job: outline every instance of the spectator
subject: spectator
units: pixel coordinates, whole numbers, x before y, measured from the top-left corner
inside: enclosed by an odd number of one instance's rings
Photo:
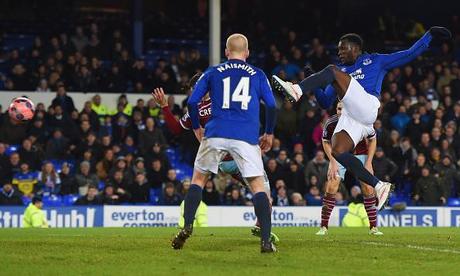
[[[129,193],[128,195],[124,190],[119,188],[120,189],[115,190],[115,187],[111,185],[105,185],[104,190],[102,198],[103,204],[112,205],[118,205],[128,201],[129,197]]]
[[[422,175],[420,179],[416,183],[413,198],[417,205],[430,206],[437,206],[444,205],[446,202],[445,193],[442,186],[439,181],[430,171],[429,167],[424,167],[422,170]]]
[[[305,201],[300,193],[294,192],[296,193],[292,193],[290,198],[292,207],[293,206],[304,206],[306,205],[306,201]]]
[[[280,111],[278,112],[276,130],[277,135],[281,140],[286,141],[291,141],[292,137],[294,137],[296,133],[297,123],[297,116],[296,112],[293,108],[293,104],[289,101],[285,101]]]
[[[174,184],[176,188],[180,186],[180,184],[181,184],[179,180],[177,180],[177,175],[175,169],[170,169],[167,171],[166,180],[166,181]]]
[[[231,190],[229,196],[228,194],[225,201],[225,205],[234,206],[244,206],[245,204],[245,200],[241,193],[239,188],[237,187],[233,187]]]
[[[305,196],[306,201],[309,207],[310,206],[321,206],[322,204],[322,199],[320,195],[320,191],[318,187],[316,186],[311,186],[308,193]]]
[[[132,182],[129,182],[124,176],[123,172],[121,171],[115,171],[110,178],[108,183],[111,185],[115,186],[114,187],[117,191],[120,189],[121,189],[126,192],[128,189],[132,184]]]
[[[396,164],[390,159],[386,157],[382,148],[378,147],[376,151],[375,156],[372,161],[372,165],[374,170],[374,175],[379,179],[383,181],[391,182],[396,174],[398,170],[398,168]]]
[[[10,156],[9,158],[9,162],[6,166],[7,170],[6,168],[7,173],[6,178],[9,182],[13,177],[13,176],[20,172],[21,170],[20,168],[21,162],[19,154],[17,152],[13,152]]]
[[[101,180],[105,180],[109,177],[109,173],[112,169],[114,165],[114,154],[112,149],[107,149],[104,154],[104,155],[103,159],[99,161],[96,165],[96,173],[97,177]]]
[[[123,178],[125,182],[126,180],[126,185],[128,185],[128,186],[133,182],[134,176],[133,176],[131,168],[128,166],[127,162],[126,157],[122,156],[118,156],[114,166],[111,171],[110,176],[111,174],[112,176],[115,171],[119,171],[123,173]]]
[[[20,192],[19,192],[15,189],[11,183],[5,183],[0,193],[0,206],[3,205],[9,206],[20,205],[24,205],[23,201],[22,200]]]
[[[216,205],[220,205],[221,203],[220,196],[217,190],[213,181],[214,180],[208,179],[203,190],[203,196],[202,200],[206,205],[211,206]]]
[[[161,163],[159,159],[155,159],[151,162],[151,166],[147,171],[147,178],[151,184],[153,189],[154,188],[156,189],[161,187],[162,185],[166,180],[166,172]],[[171,183],[171,184],[175,185],[172,183]]]
[[[289,206],[289,200],[287,194],[286,188],[284,187],[279,187],[277,190],[276,196],[274,200],[274,205],[279,206]]]
[[[278,165],[278,164],[275,159],[269,159],[267,163],[267,168],[266,170],[267,176],[272,186],[277,180],[282,179],[284,178],[284,174],[282,170]]]
[[[75,176],[70,172],[70,165],[66,162],[64,162],[61,167],[61,171],[59,174],[59,176],[61,180],[61,194],[65,195],[70,194],[75,194],[79,192],[78,189],[78,184],[77,184]]]
[[[46,153],[45,155],[47,159],[66,159],[68,152],[70,148],[70,142],[68,138],[64,137],[61,130],[59,129],[55,129],[57,130],[54,130],[52,138],[47,142],[46,149]]]
[[[182,199],[179,194],[176,193],[176,191],[175,187],[173,183],[166,183],[160,203],[162,205],[172,205],[179,206],[182,200]]]
[[[131,202],[136,203],[148,203],[150,198],[150,186],[147,179],[146,178],[145,174],[141,173],[139,173],[135,175],[134,183],[129,187],[129,191],[131,195]]]
[[[87,191],[86,195],[82,196],[76,200],[75,205],[101,205],[104,203],[98,194],[98,190],[96,186],[90,185],[87,190]]]
[[[155,123],[153,119],[154,118],[148,118],[146,121],[146,129],[140,132],[139,135],[139,141],[138,145],[141,153],[144,154],[148,152],[153,146],[155,143],[159,143],[163,148],[166,144],[166,141],[161,129],[155,127]]]
[[[49,162],[45,162],[42,167],[42,169],[39,173],[37,178],[38,180],[39,193],[42,194],[50,194],[55,195],[60,193],[61,186],[61,182],[60,178],[58,174],[55,170],[53,163]]]
[[[329,162],[325,159],[325,155],[323,151],[317,151],[315,158],[308,162],[306,167],[305,170],[305,179],[307,186],[310,186],[310,177],[315,174],[318,178],[318,187],[321,191],[323,190],[323,186],[327,179],[327,174],[328,166]],[[307,198],[307,202],[308,204],[308,200]]]
[[[398,113],[394,115],[391,119],[391,123],[392,127],[396,130],[402,135],[404,135],[406,130],[406,127],[410,121],[410,117],[408,116],[406,112],[406,108],[404,106],[400,106],[399,109]]]
[[[168,158],[164,152],[163,152],[159,143],[154,143],[150,151],[145,154],[145,157],[147,161],[147,163],[151,163],[152,161],[156,159],[160,160],[160,161],[164,168],[171,168]]]
[[[27,133],[27,125],[23,124],[20,124],[15,121],[9,116],[0,116],[0,143],[3,143],[11,145],[16,145],[21,144],[26,137]]]
[[[73,44],[73,45],[78,52],[82,52],[84,49],[88,44],[88,39],[86,35],[85,35],[82,27],[81,26],[77,26],[75,30],[75,34],[71,37],[71,41]]]
[[[20,165],[20,172],[16,173],[13,178],[12,180],[12,184],[17,186],[19,192],[28,197],[32,197],[33,195],[37,190],[37,173],[29,170],[29,166],[28,163],[22,162]]]
[[[181,182],[179,184],[176,189],[178,191],[182,198],[186,197],[185,196],[188,192],[190,188],[191,182],[191,180],[187,178],[188,179],[185,179]]]
[[[78,193],[82,196],[86,194],[90,185],[97,187],[99,182],[98,178],[97,178],[96,174],[90,172],[90,164],[88,161],[84,161],[80,163],[80,170],[75,176],[76,181],[78,188]]]
[[[18,151],[18,152],[23,162],[27,163],[30,165],[30,169],[33,170],[38,170],[40,165],[40,161],[43,159],[42,153],[39,151],[37,147],[32,145],[32,143],[30,139],[26,139],[22,141],[22,146]]]
[[[455,187],[455,183],[457,183],[457,191],[460,191],[458,183],[460,183],[460,174],[453,163],[451,158],[448,154],[442,157],[441,162],[435,165],[434,168],[435,176],[438,177],[444,193],[445,198],[451,197],[453,188]]]
[[[73,100],[70,96],[68,96],[64,85],[60,84],[57,88],[57,94],[55,98],[53,99],[52,104],[53,107],[57,106],[61,106],[64,112],[68,114],[70,114],[75,108]]]
[[[144,160],[145,159],[141,157],[137,157],[134,163],[133,170],[133,174],[136,175],[140,173],[146,175],[146,170]]]
[[[285,179],[288,184],[288,190],[295,191],[295,192],[304,193],[305,185],[306,187],[305,181],[305,177],[304,172],[300,170],[299,166],[295,161],[291,161],[289,165],[289,170],[286,174],[286,175]]]

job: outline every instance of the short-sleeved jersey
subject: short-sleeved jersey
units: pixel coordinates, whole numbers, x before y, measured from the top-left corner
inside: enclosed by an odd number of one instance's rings
[[[200,121],[200,126],[204,128],[209,119],[211,115],[211,99],[207,99],[202,101],[198,104],[199,115]],[[190,117],[189,112],[185,113],[179,121],[179,122],[182,128],[186,130],[190,130],[192,127],[192,123]]]
[[[268,109],[275,109],[275,103],[274,97],[266,75],[258,68],[249,64],[244,61],[230,58],[227,62],[211,67],[205,71],[198,81],[189,100],[189,110],[194,128],[200,127],[194,125],[192,112],[191,108],[196,108],[196,105],[209,90],[211,101],[212,114],[205,128],[205,137],[209,138],[213,137],[226,138],[244,141],[250,144],[258,144],[260,123],[259,116],[260,100],[262,99]],[[274,114],[272,119],[267,119],[266,133],[273,133],[274,123]]]
[[[331,141],[333,134],[339,119],[339,116],[336,114],[330,117],[329,117],[324,126],[323,130],[322,139],[327,141]],[[368,147],[366,139],[362,139],[356,146],[354,150],[354,154],[357,155],[367,155],[368,153]],[[374,136],[367,137],[368,139],[375,138],[375,134]]]

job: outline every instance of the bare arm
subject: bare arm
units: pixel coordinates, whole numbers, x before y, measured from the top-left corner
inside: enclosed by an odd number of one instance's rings
[[[328,180],[336,180],[338,175],[338,164],[332,154],[332,147],[330,141],[325,139],[322,139],[322,143],[324,151],[327,156],[329,160],[328,175]]]

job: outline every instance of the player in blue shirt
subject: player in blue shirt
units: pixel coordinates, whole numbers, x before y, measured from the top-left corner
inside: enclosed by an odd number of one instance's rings
[[[271,216],[269,199],[265,191],[263,178],[264,172],[261,151],[266,151],[271,148],[275,123],[275,100],[267,78],[262,70],[247,63],[246,60],[249,55],[247,38],[241,34],[233,34],[227,39],[225,53],[228,61],[207,69],[198,81],[188,102],[188,109],[196,137],[201,143],[195,160],[192,184],[185,198],[184,218],[185,226],[175,237],[172,242],[173,249],[181,249],[186,240],[192,233],[195,214],[202,197],[202,190],[210,173],[217,174],[220,161],[224,158],[227,153],[231,155],[236,163],[241,174],[248,182],[254,195],[253,200],[256,215],[260,223],[261,235],[261,253],[273,253],[277,250],[270,240],[271,226]],[[198,110],[198,104],[208,91],[211,99],[212,114],[204,130],[200,125]],[[266,116],[265,133],[259,138],[259,114],[260,100],[264,101],[266,108]]]
[[[310,76],[297,85],[282,80],[276,76],[273,76],[274,86],[283,93],[290,101],[298,101],[303,94],[313,90],[318,102],[323,108],[328,108],[338,97],[343,103],[343,110],[332,139],[332,153],[335,159],[360,180],[374,187],[378,201],[378,209],[383,208],[393,187],[391,183],[381,181],[371,174],[364,166],[351,152],[361,139],[374,135],[373,123],[375,122],[380,104],[379,100],[382,81],[388,71],[411,61],[428,49],[434,41],[450,38],[452,33],[443,27],[432,27],[409,49],[389,54],[373,54],[363,53],[363,41],[359,35],[351,33],[341,37],[338,46],[339,65],[329,65],[321,71]]]

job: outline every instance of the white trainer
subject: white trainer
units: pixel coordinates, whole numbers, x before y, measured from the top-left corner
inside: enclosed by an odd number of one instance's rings
[[[369,231],[369,235],[374,235],[378,236],[383,235],[383,232],[379,231],[377,227],[372,227]]]
[[[386,204],[392,191],[394,187],[393,184],[386,182],[379,181],[377,185],[375,187],[376,196],[378,201],[377,210],[382,210]]]
[[[301,88],[297,85],[290,82],[281,80],[278,76],[274,75],[273,74],[272,79],[275,89],[283,93],[284,96],[291,102],[296,102],[300,99],[303,94]]]
[[[323,236],[328,234],[328,229],[324,226],[322,226],[318,232],[317,231],[316,235],[321,236]]]

